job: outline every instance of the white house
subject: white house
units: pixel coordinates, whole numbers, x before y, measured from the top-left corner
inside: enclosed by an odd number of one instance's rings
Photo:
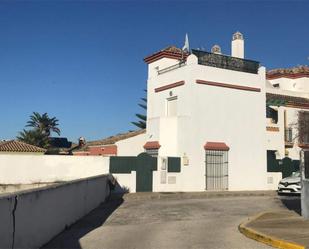
[[[232,36],[231,47],[231,56],[222,54],[219,45],[214,45],[210,52],[188,48],[188,42],[183,50],[172,45],[143,59],[148,65],[147,94],[147,126],[146,133],[142,133],[122,142],[118,142],[119,152],[118,156],[135,156],[144,151],[157,158],[157,168],[153,170],[151,179],[153,191],[257,190],[276,189],[281,177],[298,168],[301,148],[309,147],[309,138],[299,140],[299,116],[307,113],[309,106],[309,67],[300,67],[289,69],[279,69],[267,71],[256,61],[244,59],[244,39],[241,33],[237,32]],[[171,157],[177,159],[180,165],[170,170]],[[120,179],[127,177],[125,181],[133,184],[129,177],[118,171]],[[139,189],[137,185],[127,187],[132,190]],[[132,170],[132,177],[137,176],[136,170]],[[131,171],[126,168],[125,172]]]
[[[301,117],[308,115],[309,103],[309,67],[305,66],[294,67],[296,68],[268,70],[267,75],[266,89],[267,117],[266,125],[267,127],[266,146],[268,158],[272,156],[271,152],[274,152],[276,159],[288,158],[294,162],[294,166],[285,169],[283,176],[286,176],[299,167],[300,154],[301,150],[308,147],[309,139],[303,136],[299,132],[305,128],[300,122]],[[283,175],[277,173],[267,173],[274,178],[274,188]],[[268,168],[274,168],[271,160],[268,160]]]
[[[233,35],[232,44],[232,56],[222,55],[217,45],[212,49],[213,53],[199,50],[194,50],[189,54],[175,47],[169,47],[145,58],[145,62],[148,64],[147,97],[148,101],[147,120],[147,136],[149,145],[145,148],[153,154],[157,153],[160,160],[158,171],[154,171],[154,191],[161,191],[245,190],[260,190],[267,189],[267,176],[265,143],[266,131],[265,127],[266,99],[265,89],[266,75],[265,68],[260,66],[258,62],[244,59],[244,40],[242,35],[238,32]],[[181,171],[177,173],[168,173],[162,159],[168,156],[182,157]]]

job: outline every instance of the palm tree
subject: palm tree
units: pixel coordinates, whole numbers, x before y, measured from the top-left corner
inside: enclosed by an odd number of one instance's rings
[[[56,126],[60,125],[58,123],[59,120],[55,118],[57,117],[49,118],[49,117],[47,113],[45,113],[42,115],[37,112],[32,112],[34,113],[30,116],[30,120],[27,123],[26,127],[32,127],[39,130],[41,133],[48,137],[50,136],[51,132],[54,132],[60,135],[60,129]]]
[[[46,135],[42,134],[40,130],[36,129],[31,130],[27,130],[23,129],[23,131],[19,132],[19,134],[17,137],[18,140],[24,142],[28,144],[34,145],[42,148],[46,148],[46,150],[49,146],[49,139]]]

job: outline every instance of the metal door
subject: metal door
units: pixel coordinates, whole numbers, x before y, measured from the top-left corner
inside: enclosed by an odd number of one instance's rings
[[[228,188],[228,151],[206,150],[206,161],[205,159],[206,167],[206,190],[227,190]]]
[[[137,156],[136,172],[136,192],[152,192],[153,178],[153,171],[158,169],[157,168],[157,158],[153,157],[146,153],[142,153]]]

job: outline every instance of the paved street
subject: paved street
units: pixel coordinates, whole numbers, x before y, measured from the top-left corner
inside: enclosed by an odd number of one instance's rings
[[[299,197],[285,197],[269,196],[263,197],[247,196],[245,197],[225,197],[182,199],[173,198],[169,199],[139,200],[127,198],[123,203],[119,200],[115,200],[100,207],[66,231],[47,244],[44,248],[68,248],[101,249],[106,248],[110,249],[139,248],[143,249],[160,248],[176,248],[174,249],[190,248],[194,249],[201,248],[222,249],[226,248],[231,249],[254,249],[271,248],[265,245],[247,238],[238,231],[238,225],[248,217],[262,211],[284,209],[287,204],[289,208],[298,208]]]

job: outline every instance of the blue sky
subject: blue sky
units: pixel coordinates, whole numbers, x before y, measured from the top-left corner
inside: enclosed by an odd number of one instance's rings
[[[183,46],[185,32],[189,34],[191,48],[203,47],[209,50],[213,44],[219,44],[225,54],[230,54],[230,42],[232,34],[239,30],[245,35],[245,58],[257,60],[269,69],[273,68],[309,64],[309,15],[309,1],[303,1],[147,1],[20,1],[0,1],[0,84],[1,88],[0,107],[0,139],[15,138],[18,132],[23,129],[32,111],[46,112],[51,116],[57,116],[62,134],[75,142],[79,136],[83,136],[88,140],[98,139],[136,128],[129,123],[136,120],[134,114],[144,111],[137,105],[146,88],[147,68],[143,61],[144,57],[169,45]]]

